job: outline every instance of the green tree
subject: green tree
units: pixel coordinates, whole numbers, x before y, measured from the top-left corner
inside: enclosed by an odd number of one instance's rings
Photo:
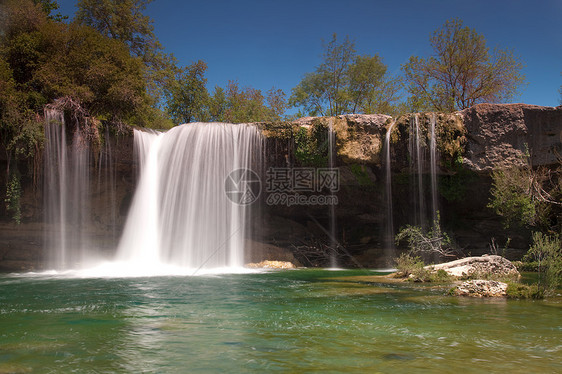
[[[214,121],[237,123],[242,123],[266,121],[277,121],[284,118],[284,111],[287,106],[284,92],[279,89],[273,88],[268,91],[265,97],[261,90],[250,87],[241,88],[237,81],[229,81],[225,89],[217,86],[209,101],[210,119]]]
[[[60,21],[68,19],[68,16],[64,16],[57,12],[56,14],[51,14],[55,11],[59,9],[59,5],[57,1],[55,0],[33,0],[34,3],[40,5],[42,9],[49,18],[53,20]]]
[[[221,122],[225,120],[225,113],[227,106],[227,101],[225,92],[223,88],[219,86],[216,86],[213,94],[209,99],[209,113],[211,121]]]
[[[292,94],[289,100],[290,105],[295,106],[302,106],[306,112],[312,115],[333,116],[342,114],[347,112],[349,108],[349,98],[347,95],[346,89],[349,85],[348,69],[355,55],[355,44],[347,36],[343,43],[339,44],[337,40],[337,35],[333,34],[331,41],[324,45],[323,62],[316,69],[314,73],[307,73],[301,82],[292,90]]]
[[[343,43],[339,44],[335,33],[331,41],[324,45],[323,61],[313,73],[307,73],[298,85],[293,89],[289,102],[290,106],[302,107],[308,115],[334,116],[352,112],[359,112],[368,113],[381,112],[385,113],[392,112],[399,97],[399,83],[397,79],[390,77],[380,56],[357,56],[354,44],[347,36]]]
[[[285,118],[284,114],[288,107],[285,91],[272,87],[267,93],[266,98],[266,102],[269,109],[269,116],[264,120],[271,121],[279,121]]]
[[[356,56],[353,64],[349,66],[349,94],[352,106],[351,112],[374,113],[391,113],[395,112],[395,106],[400,97],[399,93],[400,87],[400,79],[389,77],[387,73],[387,67],[382,61],[381,57],[376,54],[373,56]]]
[[[66,24],[48,19],[42,8],[28,0],[9,2],[7,20],[2,31],[0,53],[6,65],[3,70],[12,77],[4,83],[13,88],[11,107],[17,106],[21,124],[25,122],[29,112],[36,116],[41,116],[45,105],[63,97],[69,97],[82,106],[92,115],[117,123],[121,122],[142,124],[151,103],[146,91],[146,85],[144,79],[144,66],[140,58],[131,56],[128,48],[123,42],[102,36],[94,29],[74,23]]]
[[[154,99],[154,104],[157,105],[163,97],[168,86],[173,84],[174,76],[177,72],[174,56],[165,53],[161,44],[155,36],[151,18],[143,14],[147,6],[152,0],[78,0],[76,19],[79,23],[95,28],[103,35],[120,41],[126,44],[134,56],[140,57],[146,66],[145,75],[149,92]]]
[[[516,95],[519,88],[524,81],[524,77],[521,71],[523,66],[522,62],[510,50],[495,48],[491,53],[487,46],[485,37],[469,27],[464,27],[461,19],[454,19],[446,22],[443,27],[435,31],[429,40],[435,55],[426,59],[421,57],[413,56],[402,67],[407,85],[407,89],[411,95],[410,103],[414,110],[454,111],[464,109],[481,102],[505,102],[510,100]]]
[[[167,105],[170,115],[176,124],[198,121],[207,121],[210,116],[209,111],[209,95],[206,86],[207,79],[204,77],[207,66],[204,61],[199,60],[182,70],[178,75],[168,95],[168,101]]]

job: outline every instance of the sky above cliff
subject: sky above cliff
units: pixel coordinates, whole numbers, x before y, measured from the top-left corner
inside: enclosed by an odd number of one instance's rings
[[[521,0],[497,1],[483,0],[465,1],[443,0],[424,1],[326,0],[225,0],[189,1],[153,0],[145,13],[154,20],[155,32],[167,52],[174,54],[180,65],[184,66],[201,59],[207,63],[208,90],[212,91],[215,85],[225,86],[228,80],[237,80],[241,86],[250,86],[266,91],[273,86],[283,89],[288,95],[307,72],[311,72],[321,63],[322,41],[330,39],[335,32],[342,41],[347,34],[355,42],[358,54],[381,55],[392,74],[400,74],[400,67],[413,55],[427,58],[431,53],[429,37],[449,19],[457,17],[462,19],[465,25],[484,35],[490,48],[498,47],[511,49],[525,64],[524,72],[527,80],[520,96],[513,101],[546,106],[560,105],[560,94],[558,90],[562,84],[562,30],[560,22],[562,18],[562,0],[525,1]],[[61,13],[73,17],[76,0],[59,0]]]

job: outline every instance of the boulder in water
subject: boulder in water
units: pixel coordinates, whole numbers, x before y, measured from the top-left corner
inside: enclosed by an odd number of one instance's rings
[[[458,296],[485,297],[505,297],[507,288],[508,287],[507,283],[497,281],[489,280],[471,280],[462,283],[453,289],[452,293]]]

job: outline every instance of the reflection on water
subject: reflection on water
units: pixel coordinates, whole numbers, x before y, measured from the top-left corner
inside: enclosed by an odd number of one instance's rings
[[[164,372],[169,373],[200,372],[260,372],[271,371],[294,372],[456,372],[560,372],[562,351],[561,334],[561,299],[545,301],[522,301],[444,297],[446,289],[414,285],[373,283],[348,277],[362,274],[354,271],[331,272],[318,270],[295,271],[191,277],[102,278],[30,277],[3,276],[0,280],[0,372]]]

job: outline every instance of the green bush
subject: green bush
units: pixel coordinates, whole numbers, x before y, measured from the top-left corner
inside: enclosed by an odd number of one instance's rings
[[[516,266],[517,270],[520,272],[538,272],[538,262],[534,261],[512,261],[513,265]]]
[[[436,272],[434,272],[430,273],[430,281],[433,282],[444,283],[453,281],[453,277],[446,272],[445,270],[441,269],[440,269]]]
[[[541,299],[544,295],[542,291],[537,284],[529,285],[518,283],[512,282],[508,282],[508,286],[506,290],[506,294],[508,298],[517,299]]]
[[[13,173],[10,181],[6,187],[6,198],[5,196],[6,210],[12,213],[12,218],[16,224],[21,224],[21,206],[20,202],[21,194],[21,186],[19,177],[17,173]]]
[[[324,167],[328,164],[329,140],[328,138],[330,135],[327,128],[318,125],[311,128],[310,131],[303,127],[299,128],[294,135],[295,149],[295,155],[296,159],[301,166]]]
[[[403,252],[396,260],[396,266],[398,270],[398,276],[407,278],[412,275],[416,278],[420,275],[425,271],[423,261],[418,257],[411,256],[411,255]]]
[[[547,235],[540,232],[533,232],[532,237],[533,243],[523,260],[536,262],[539,274],[539,281],[538,286],[548,293],[549,293],[562,286],[562,248],[560,239],[554,236]]]
[[[454,246],[448,234],[441,229],[439,212],[437,212],[437,217],[434,221],[432,227],[428,230],[418,226],[405,225],[395,237],[396,244],[399,244],[403,240],[407,240],[410,253],[417,254],[430,258],[437,256],[442,257],[440,258],[453,256],[455,252]]]
[[[435,272],[425,268],[425,264],[419,257],[415,257],[407,253],[402,253],[396,260],[396,266],[398,270],[398,277],[408,278],[409,281],[418,282],[448,282],[452,281],[452,278],[445,270],[441,269]]]

